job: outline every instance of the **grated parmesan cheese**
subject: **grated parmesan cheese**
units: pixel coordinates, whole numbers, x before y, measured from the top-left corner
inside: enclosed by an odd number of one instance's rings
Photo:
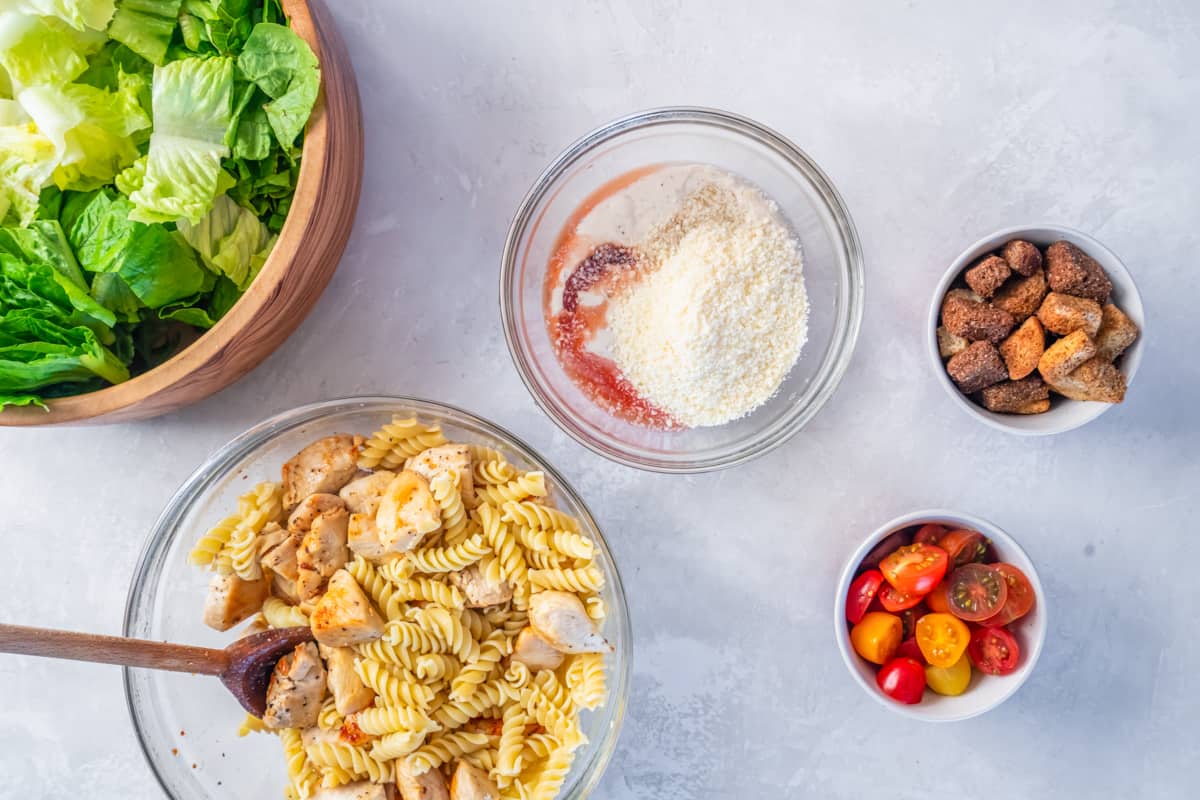
[[[807,335],[807,306],[799,244],[778,216],[773,204],[758,190],[746,184],[726,185],[708,183],[691,194],[676,215],[659,227],[640,246],[649,273],[609,304],[607,320],[615,363],[640,394],[689,427],[719,425],[741,417],[763,404],[776,392],[799,356]]]

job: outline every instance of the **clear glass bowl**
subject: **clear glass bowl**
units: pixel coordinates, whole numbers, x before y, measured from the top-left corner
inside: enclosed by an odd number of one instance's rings
[[[591,450],[626,465],[663,472],[701,472],[739,464],[773,450],[799,431],[829,399],[847,368],[859,329],[862,315],[863,269],[859,240],[846,207],[830,181],[809,157],[784,137],[748,119],[712,109],[677,107],[642,112],[611,122],[575,142],[548,167],[521,203],[508,235],[503,256],[500,295],[506,341],[518,371],[537,402],[563,430]],[[618,419],[593,402],[567,375],[555,354],[543,314],[541,289],[553,244],[570,214],[599,186],[631,170],[655,163],[707,163],[747,179],[774,200],[801,243],[809,304],[808,339],[799,359],[776,395],[750,415],[721,426],[674,431],[653,430]]]
[[[370,433],[399,413],[442,425],[448,438],[499,448],[519,467],[544,469],[551,495],[558,507],[580,519],[583,532],[597,541],[597,560],[608,578],[602,596],[609,610],[602,631],[617,649],[606,659],[610,696],[603,708],[582,714],[581,725],[590,742],[579,750],[560,797],[569,800],[586,797],[595,786],[613,754],[626,705],[630,672],[630,625],[620,578],[606,543],[583,501],[558,473],[529,446],[501,428],[454,407],[403,397],[365,397],[330,401],[301,407],[269,419],[222,447],[188,479],[168,504],[141,554],[128,597],[124,630],[126,636],[222,648],[234,639],[230,632],[216,632],[200,622],[209,574],[187,562],[187,554],[201,533],[236,507],[237,496],[258,481],[277,478],[282,463],[310,441],[337,432]],[[245,713],[220,682],[210,677],[126,668],[125,683],[129,708],[143,752],[167,795],[177,800],[237,797],[281,797],[287,779],[281,748],[275,736],[254,734],[238,739],[236,731]]]

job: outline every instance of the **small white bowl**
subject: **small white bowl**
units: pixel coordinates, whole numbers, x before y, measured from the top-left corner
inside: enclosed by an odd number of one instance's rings
[[[1042,651],[1047,629],[1046,595],[1032,561],[1012,537],[991,522],[959,512],[936,509],[915,512],[893,519],[873,532],[852,555],[842,571],[835,600],[834,613],[835,638],[844,661],[852,677],[868,694],[892,711],[914,719],[935,722],[957,721],[977,716],[997,707],[1016,692],[1032,672]],[[859,565],[872,548],[892,533],[924,523],[933,523],[979,531],[990,540],[999,561],[1013,564],[1027,576],[1035,591],[1036,599],[1033,610],[1007,627],[1018,642],[1021,651],[1019,665],[1013,673],[1005,676],[990,676],[973,669],[970,687],[960,696],[941,696],[927,689],[921,702],[913,705],[902,704],[885,697],[876,684],[877,667],[858,656],[851,645],[846,614],[846,600],[850,585],[856,576]]]
[[[1032,415],[1001,414],[989,411],[962,394],[949,376],[939,352],[936,333],[943,297],[962,272],[982,256],[998,249],[1011,239],[1023,239],[1043,248],[1058,240],[1065,240],[1079,247],[1100,264],[1113,284],[1112,301],[1141,329],[1138,338],[1116,362],[1130,387],[1142,357],[1142,347],[1146,334],[1143,306],[1134,280],[1118,256],[1094,238],[1076,230],[1052,224],[1036,224],[1003,229],[981,239],[969,247],[955,259],[938,284],[929,309],[927,328],[927,350],[939,382],[959,407],[988,426],[1017,435],[1039,436],[1066,432],[1094,420],[1115,404],[1077,401],[1053,395],[1051,409],[1045,413]]]

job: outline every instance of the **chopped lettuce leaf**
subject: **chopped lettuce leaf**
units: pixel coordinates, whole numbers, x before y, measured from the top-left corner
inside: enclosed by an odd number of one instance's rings
[[[23,309],[0,316],[0,392],[7,394],[25,393],[58,383],[83,381],[99,377],[111,383],[119,383],[129,378],[128,369],[112,352],[98,341],[93,331],[84,326],[67,327]]]
[[[305,126],[317,97],[320,85],[320,71],[317,59],[308,44],[288,27],[272,23],[261,23],[255,26],[238,58],[238,67],[247,78],[257,84],[273,101],[262,106],[278,142],[285,148],[290,148]]]
[[[204,263],[212,270],[227,277],[240,291],[244,291],[258,274],[274,242],[274,237],[253,212],[240,206],[227,195],[223,195],[215,201],[212,211],[196,226],[181,220],[177,230],[199,254]]]
[[[57,17],[78,30],[83,31],[87,29],[102,31],[107,27],[114,14],[115,0],[16,0],[16,9],[25,13],[47,17]]]
[[[136,206],[132,219],[144,222],[168,222],[183,218],[197,224],[209,210],[217,193],[222,158],[230,153],[223,140],[232,117],[233,61],[227,58],[188,58],[155,68],[153,84],[153,130],[147,155],[117,177],[117,185]]]
[[[8,406],[18,407],[22,406],[35,405],[46,411],[50,410],[43,399],[37,395],[33,394],[8,394],[0,393],[0,410]]]
[[[54,170],[56,163],[56,151],[53,143],[39,132],[19,104],[12,100],[0,100],[0,223],[14,222],[18,225],[27,225],[37,213],[40,190]]]
[[[145,306],[118,273],[97,273],[92,277],[91,296],[100,304],[111,311],[119,322],[136,323],[140,318],[140,310]]]
[[[77,31],[58,19],[10,12],[0,12],[0,65],[7,73],[14,91],[29,86],[48,84],[61,85],[68,83],[84,72],[87,67],[86,56],[98,49],[103,42],[103,35]]]
[[[168,48],[178,21],[181,0],[121,0],[108,32],[109,37],[124,44],[150,62],[156,65],[164,64]]]

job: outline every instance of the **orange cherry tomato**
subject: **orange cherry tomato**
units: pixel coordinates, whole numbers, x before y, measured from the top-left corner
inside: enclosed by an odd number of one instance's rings
[[[892,658],[901,641],[902,633],[902,621],[895,615],[883,612],[869,612],[850,630],[850,637],[853,648],[861,657],[880,666]]]
[[[950,608],[946,593],[946,581],[944,580],[933,588],[929,594],[925,596],[925,601],[931,611],[941,613],[950,613]]]
[[[1001,626],[1006,625],[1022,617],[1032,609],[1035,603],[1035,593],[1031,583],[1022,571],[1014,565],[1003,563],[989,565],[1003,577],[1007,585],[1007,595],[1004,604],[997,613],[982,623],[988,626]]]
[[[917,643],[928,664],[937,667],[949,667],[956,663],[966,650],[970,639],[970,632],[965,622],[950,614],[934,612],[926,615],[917,621],[916,630]]]
[[[945,551],[936,546],[925,544],[912,544],[899,548],[882,560],[880,569],[888,583],[900,592],[912,595],[925,595],[942,579],[946,572],[949,561]]]

